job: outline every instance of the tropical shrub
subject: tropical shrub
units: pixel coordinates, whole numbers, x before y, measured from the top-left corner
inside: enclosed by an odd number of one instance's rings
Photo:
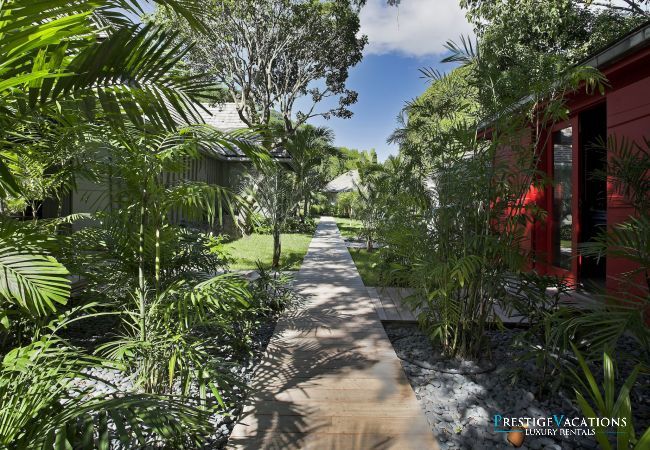
[[[96,358],[91,358],[52,335],[48,335],[25,346],[15,348],[4,356],[0,370],[0,396],[3,406],[0,412],[0,443],[10,449],[35,448],[108,448],[116,441],[127,447],[136,446],[150,446],[167,442],[179,448],[187,448],[196,444],[210,432],[206,412],[172,396],[159,396],[146,394],[128,393],[113,397],[94,396],[78,382],[87,377],[88,370],[102,362]]]
[[[333,209],[335,214],[337,217],[356,218],[357,211],[359,202],[359,194],[354,191],[350,192],[344,192],[337,194],[336,198],[336,202]]]
[[[228,266],[214,235],[178,226],[172,215],[182,215],[188,225],[218,220],[238,199],[222,188],[180,179],[170,183],[164,174],[184,171],[189,160],[216,147],[237,147],[257,162],[270,158],[247,138],[223,135],[208,127],[180,125],[201,121],[198,102],[212,99],[208,77],[187,75],[178,67],[189,46],[158,27],[133,24],[125,13],[142,13],[138,1],[51,1],[46,4],[12,0],[0,3],[0,215],[0,336],[3,358],[0,374],[0,442],[10,448],[107,448],[118,443],[126,447],[198,447],[211,432],[208,416],[218,409],[229,367],[223,363],[207,330],[220,335],[231,348],[246,349],[257,308],[245,282],[230,275],[217,275]],[[61,212],[62,200],[79,177],[108,186],[106,208],[96,215],[48,220],[37,219],[41,200],[54,196]],[[101,399],[78,381],[92,381],[91,369],[118,370],[134,375],[136,390]],[[75,345],[71,327],[86,322],[89,326],[106,317],[118,318],[115,329],[95,355]],[[192,2],[162,1],[204,32]],[[71,299],[70,272],[86,284],[78,297]],[[31,220],[20,222],[9,216],[28,206]],[[69,225],[82,217],[84,224]]]
[[[647,175],[650,170],[650,143],[646,138],[642,142],[618,141],[612,138],[607,144],[610,155],[607,172],[596,175],[606,178],[616,193],[622,196],[634,210],[629,219],[605,230],[591,242],[581,244],[580,251],[583,256],[597,258],[608,256],[614,261],[624,260],[633,264],[633,269],[609,279],[616,284],[616,293],[596,293],[595,300],[572,310],[557,332],[580,336],[588,345],[578,347],[588,361],[598,358],[603,351],[612,353],[623,339],[632,339],[639,351],[639,355],[616,354],[618,361],[631,358],[646,368],[650,366],[650,332],[648,325],[650,306],[650,230],[650,198]]]
[[[640,371],[640,366],[635,367],[632,372],[623,383],[616,396],[616,391],[618,386],[615,363],[611,356],[605,351],[602,362],[603,372],[602,390],[586,361],[575,346],[572,346],[579,363],[580,372],[573,372],[576,383],[575,393],[577,403],[585,417],[591,419],[614,418],[619,419],[619,423],[613,432],[614,427],[609,427],[595,426],[595,437],[601,449],[608,450],[614,448],[611,441],[615,440],[617,449],[627,449],[632,448],[639,450],[646,448],[650,445],[650,427],[638,438],[634,428],[630,395]]]
[[[402,264],[402,275],[417,292],[410,300],[413,307],[421,311],[418,319],[430,336],[441,343],[444,352],[451,356],[477,357],[487,349],[485,332],[489,324],[500,320],[493,312],[495,304],[506,310],[512,309],[507,285],[528,268],[526,263],[536,258],[526,247],[526,227],[543,218],[544,212],[526,199],[530,187],[543,188],[548,181],[538,169],[539,151],[547,138],[543,133],[521,131],[531,128],[538,130],[563,119],[566,115],[565,94],[579,88],[593,89],[603,85],[602,76],[590,69],[563,67],[551,57],[539,67],[534,83],[501,90],[502,70],[465,39],[459,44],[450,43],[448,47],[452,54],[446,61],[460,62],[464,71],[443,75],[433,71],[422,71],[435,83],[438,94],[411,102],[404,111],[409,120],[391,138],[401,145],[402,171],[387,178],[397,181],[390,182],[386,202],[388,213],[379,221],[380,239]],[[401,197],[393,191],[399,180],[407,193]],[[526,95],[527,103],[520,102]]]
[[[517,360],[522,362],[533,361],[537,370],[534,374],[525,374],[535,379],[538,387],[538,396],[542,397],[549,393],[556,392],[570,384],[570,368],[576,364],[570,346],[577,336],[569,332],[564,325],[572,313],[571,309],[561,304],[560,300],[569,294],[569,287],[565,281],[556,276],[546,276],[532,272],[520,274],[508,290],[507,295],[508,299],[506,313],[523,316],[530,327],[514,337],[513,346],[522,350],[517,356]],[[515,380],[521,376],[518,369],[513,375]],[[523,363],[521,367],[526,367]]]
[[[310,204],[314,199],[316,192],[323,188],[327,181],[322,165],[323,161],[330,155],[336,155],[336,150],[331,144],[334,138],[333,130],[322,127],[314,127],[304,124],[284,139],[284,146],[292,158],[292,163],[296,176],[296,188],[299,192],[300,200],[302,204],[301,219],[306,220],[310,214]]]
[[[310,217],[305,219],[292,217],[287,220],[284,227],[283,232],[288,233],[299,233],[312,234],[315,232],[317,224],[316,220]]]
[[[271,271],[265,268],[263,264],[257,264],[257,271],[259,276],[254,282],[252,288],[253,297],[256,301],[262,311],[269,311],[273,314],[278,314],[297,300],[296,292],[289,287],[293,278],[285,272],[279,271]]]

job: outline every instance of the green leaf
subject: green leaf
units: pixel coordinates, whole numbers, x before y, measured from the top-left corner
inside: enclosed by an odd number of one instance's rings
[[[604,353],[603,358],[603,364],[604,382],[603,380],[605,395],[605,411],[613,411],[615,388],[616,390],[615,381],[615,376],[614,365],[611,357],[606,353]]]
[[[598,384],[595,379],[584,358],[578,350],[576,346],[572,343],[571,345],[578,360],[580,366],[587,381],[589,388],[588,393],[594,401],[598,410],[604,413],[606,410],[605,403],[599,388]]]
[[[4,331],[9,331],[10,329],[10,323],[7,311],[1,311],[0,314],[0,325],[6,330]]]
[[[590,418],[597,418],[597,415],[589,404],[584,398],[581,393],[576,391],[576,398],[577,402],[585,417]],[[600,445],[603,450],[612,450],[611,444],[609,442],[605,433],[600,428],[596,428],[595,432],[596,434],[596,439]]]
[[[67,277],[69,273],[66,268],[51,256],[29,252],[20,251],[9,245],[6,240],[0,240],[0,292],[0,296],[35,315],[40,316],[55,312],[58,305],[66,304],[70,294],[70,281]]]
[[[0,197],[5,198],[9,195],[16,197],[20,196],[21,190],[6,164],[5,164],[0,157]]]
[[[644,450],[650,448],[650,426],[644,433],[637,443],[635,447],[634,446],[635,450]]]

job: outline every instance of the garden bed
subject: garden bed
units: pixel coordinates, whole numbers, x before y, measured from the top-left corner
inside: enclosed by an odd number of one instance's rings
[[[224,449],[236,422],[236,418],[241,414],[246,401],[246,387],[250,384],[254,370],[259,363],[273,334],[277,320],[277,316],[269,316],[260,322],[252,336],[251,354],[245,352],[233,353],[224,347],[224,353],[215,356],[220,357],[229,363],[229,370],[233,378],[232,391],[221,394],[227,409],[220,414],[215,414],[210,417],[213,433],[205,444],[205,448],[216,449]],[[102,367],[97,367],[86,371],[88,378],[79,381],[77,385],[81,388],[89,389],[89,395],[105,397],[118,396],[123,392],[135,392],[131,379],[119,370]]]
[[[228,379],[220,393],[225,407],[211,414],[209,420],[212,433],[201,448],[220,449],[225,448],[229,437],[246,403],[248,391],[247,387],[251,384],[253,372],[260,361],[273,334],[280,312],[269,309],[266,314],[257,316],[255,325],[248,337],[249,347],[237,349],[235,343],[223,339],[218,328],[205,327],[200,334],[202,340],[216,344],[211,356],[223,365],[223,373]],[[74,381],[75,389],[83,390],[85,395],[104,398],[118,397],[126,393],[142,393],[143,391],[135,388],[131,377],[122,371],[104,366],[97,366],[84,370],[85,376]],[[67,329],[63,336],[71,343],[92,352],[100,345],[110,341],[113,333],[121,324],[116,316],[90,317],[75,323]],[[283,282],[277,281],[267,287],[276,293],[269,292],[269,299],[285,299],[284,307],[288,307],[293,297],[290,287]],[[186,401],[193,403],[198,397],[198,391],[192,386],[190,398]],[[259,277],[247,272],[246,277],[252,283],[259,282]],[[175,383],[173,390],[179,392],[181,387]],[[208,392],[208,398],[214,401],[214,396]],[[280,280],[288,275],[279,275]],[[247,340],[242,336],[241,341]]]
[[[515,358],[517,351],[511,345],[512,340],[521,330],[510,329],[489,331],[492,352],[483,362],[453,361],[442,359],[429,340],[416,325],[391,323],[384,325],[412,387],[439,442],[442,450],[453,449],[486,449],[513,448],[506,440],[506,433],[495,433],[493,422],[495,413],[507,417],[551,417],[563,414],[568,417],[581,417],[580,413],[572,403],[573,397],[568,394],[554,393],[542,398],[535,397],[538,387],[532,375],[538,372],[533,364],[521,364]],[[540,437],[526,436],[523,448],[534,449],[593,449],[598,448],[594,437]],[[650,423],[650,399],[647,388],[648,379],[640,379],[635,390],[633,403],[636,430],[644,430]],[[620,351],[634,351],[633,343],[629,343]],[[514,383],[511,376],[516,371],[520,376]],[[621,369],[629,372],[629,367]]]

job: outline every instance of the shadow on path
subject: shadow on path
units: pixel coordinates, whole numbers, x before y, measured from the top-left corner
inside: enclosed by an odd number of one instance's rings
[[[438,445],[409,384],[359,275],[332,218],[322,218],[295,282],[295,289],[303,299],[301,306],[280,319],[262,361],[254,374],[253,389],[248,406],[231,434],[228,448],[245,449],[399,449],[403,450],[437,449]]]

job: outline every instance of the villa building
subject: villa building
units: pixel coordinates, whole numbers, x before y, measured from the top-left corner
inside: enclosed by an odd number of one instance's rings
[[[608,291],[615,291],[621,275],[634,269],[633,263],[624,259],[603,258],[587,258],[579,254],[579,244],[592,240],[602,229],[610,228],[627,220],[634,212],[633,208],[614,188],[611,182],[603,177],[594,177],[594,173],[605,172],[612,157],[611,145],[602,145],[609,139],[620,144],[623,140],[638,145],[638,151],[650,157],[648,142],[650,138],[650,23],[646,23],[607,48],[594,55],[581,65],[596,67],[609,80],[604,94],[577,92],[566,99],[570,115],[566,121],[553,125],[541,141],[539,168],[554,182],[544,189],[529,189],[528,199],[548,212],[545,220],[527,226],[528,244],[537,256],[533,268],[541,273],[560,275],[579,287],[593,285],[606,287]]]
[[[224,186],[236,190],[239,186],[245,173],[251,170],[251,162],[237,147],[213,146],[208,149],[201,149],[201,156],[196,159],[188,159],[188,165],[184,173],[166,174],[166,182],[173,183],[180,179]],[[98,182],[81,177],[77,182],[75,189],[59,202],[53,199],[47,199],[40,204],[38,215],[41,219],[76,213],[90,213],[106,209],[109,203],[110,180]],[[234,103],[225,103],[206,107],[207,111],[201,111],[204,122],[223,132],[230,132],[247,128],[239,117]],[[279,150],[272,155],[276,161],[287,164],[292,160],[286,151]],[[183,222],[179,212],[172,215],[171,220],[177,223]],[[231,229],[229,222],[230,218],[224,217],[224,224]]]

